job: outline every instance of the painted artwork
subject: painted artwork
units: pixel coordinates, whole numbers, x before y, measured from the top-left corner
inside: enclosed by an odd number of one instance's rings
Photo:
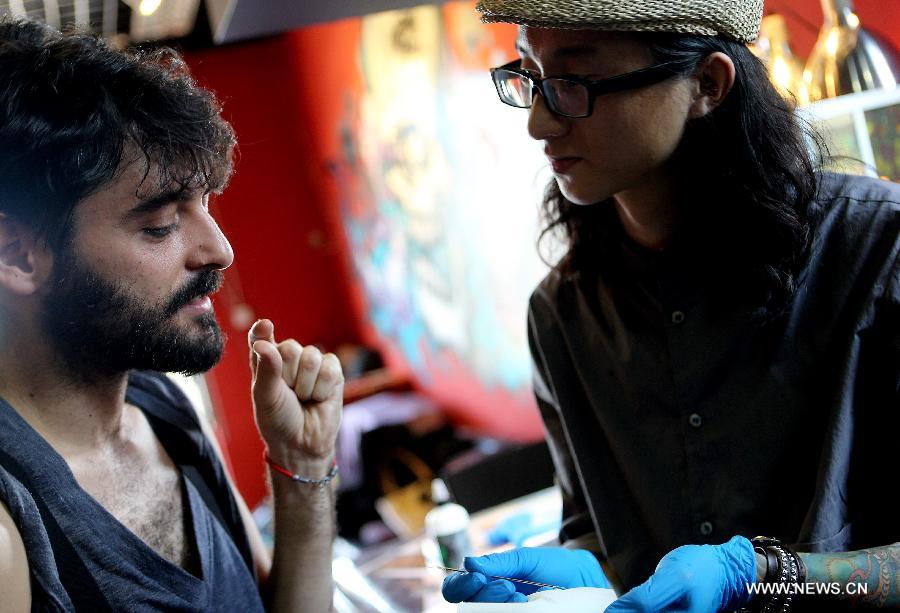
[[[831,158],[826,165],[828,170],[873,176],[896,182],[900,177],[900,89],[885,89],[846,95],[820,101],[800,111],[824,137],[828,145]]]
[[[900,103],[889,106],[868,111],[865,116],[873,151],[877,173],[882,177],[894,181],[900,181]]]
[[[370,319],[382,340],[426,383],[459,369],[474,375],[484,386],[504,388],[521,399],[530,397],[530,368],[525,329],[527,302],[531,291],[548,270],[536,251],[540,195],[551,176],[539,144],[527,137],[527,112],[502,105],[497,97],[487,68],[507,62],[513,55],[512,39],[498,43],[478,20],[471,2],[460,2],[378,14],[363,18],[359,54],[362,95],[347,101],[342,133],[343,159],[333,165],[354,264],[363,284]]]
[[[849,114],[836,116],[822,122],[817,127],[824,136],[833,155],[827,162],[825,167],[828,171],[864,175],[868,172],[864,157],[864,153],[859,140],[853,116]]]

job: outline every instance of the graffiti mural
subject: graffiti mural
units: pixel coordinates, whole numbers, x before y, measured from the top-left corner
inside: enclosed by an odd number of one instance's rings
[[[513,46],[501,47],[491,40],[468,1],[371,15],[362,20],[359,54],[362,94],[347,96],[342,133],[343,159],[333,166],[341,191],[342,211],[355,265],[363,285],[370,318],[382,339],[399,350],[417,375],[427,379],[444,366],[461,363],[486,385],[526,391],[531,381],[525,330],[527,296],[547,270],[535,252],[539,197],[550,175],[538,145],[526,136],[527,113],[506,107],[497,100],[487,67],[507,62]]]

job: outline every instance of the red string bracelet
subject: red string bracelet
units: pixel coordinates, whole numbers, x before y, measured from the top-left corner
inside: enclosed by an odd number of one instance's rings
[[[321,489],[338,474],[338,468],[336,459],[333,460],[329,471],[326,476],[320,479],[313,479],[302,477],[301,475],[294,473],[274,462],[271,458],[266,450],[264,453],[264,459],[275,471],[289,478],[295,482],[318,486]]]

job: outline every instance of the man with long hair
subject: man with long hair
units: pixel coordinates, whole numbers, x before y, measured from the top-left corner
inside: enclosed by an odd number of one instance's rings
[[[175,52],[131,53],[114,49],[99,38],[74,32],[64,34],[32,21],[2,20],[0,27],[0,590],[2,611],[261,611],[266,604],[276,610],[329,611],[332,605],[331,544],[333,537],[333,454],[342,401],[343,378],[337,358],[291,340],[276,341],[272,322],[260,319],[249,332],[249,355],[256,420],[273,470],[275,550],[271,561],[245,505],[231,483],[205,422],[163,372],[200,373],[214,366],[225,344],[210,302],[234,256],[208,208],[209,194],[223,190],[230,176],[235,138],[213,95],[195,85]]]
[[[450,601],[524,601],[529,586],[491,577],[508,577],[567,587],[612,585],[623,595],[607,611],[815,610],[900,606],[900,522],[886,497],[897,463],[895,449],[900,412],[900,187],[883,181],[821,172],[818,142],[768,80],[766,69],[745,45],[758,35],[763,0],[693,2],[678,0],[484,0],[477,5],[485,21],[520,23],[516,60],[491,72],[502,102],[529,110],[528,132],[542,144],[555,175],[544,200],[546,232],[560,234],[568,250],[531,296],[528,323],[535,389],[563,496],[562,548],[523,549],[465,560],[470,573],[447,577],[443,590]]]

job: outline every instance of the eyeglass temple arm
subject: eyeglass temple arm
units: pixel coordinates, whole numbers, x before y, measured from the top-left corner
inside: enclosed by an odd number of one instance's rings
[[[681,60],[667,62],[628,73],[599,81],[590,81],[584,82],[593,94],[599,94],[612,93],[629,89],[633,89],[658,83],[672,76],[683,73],[685,68],[692,66],[694,62]]]

